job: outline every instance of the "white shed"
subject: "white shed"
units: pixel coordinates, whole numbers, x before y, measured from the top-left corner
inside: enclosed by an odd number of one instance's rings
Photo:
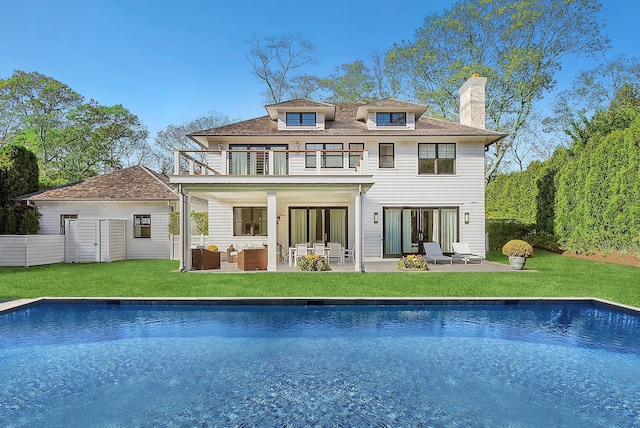
[[[126,259],[125,236],[125,220],[115,219],[65,219],[65,226],[66,233],[65,238],[65,262],[71,263],[76,262],[108,262]]]

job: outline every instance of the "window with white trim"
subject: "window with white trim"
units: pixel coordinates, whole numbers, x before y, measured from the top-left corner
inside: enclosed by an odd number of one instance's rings
[[[376,115],[376,126],[406,126],[406,112],[377,112]]]
[[[134,215],[134,238],[151,238],[151,215]]]
[[[316,126],[316,113],[312,112],[286,112],[286,126]]]
[[[418,143],[418,174],[454,174],[455,170],[456,148],[454,143]]]

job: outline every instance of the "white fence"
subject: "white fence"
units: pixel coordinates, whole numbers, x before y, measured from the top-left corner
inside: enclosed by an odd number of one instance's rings
[[[209,235],[197,235],[195,236],[191,235],[190,240],[191,248],[196,248],[199,246],[204,246],[206,247],[209,243]],[[171,235],[171,260],[179,260],[179,255],[180,235]]]
[[[0,266],[24,266],[24,267],[57,263],[61,263],[65,261],[65,252],[64,235],[0,235]]]

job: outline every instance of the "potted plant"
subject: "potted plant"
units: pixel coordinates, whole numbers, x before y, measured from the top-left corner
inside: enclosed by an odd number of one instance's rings
[[[502,248],[502,253],[507,256],[508,256],[511,267],[515,270],[520,270],[524,269],[525,262],[527,257],[531,257],[533,254],[533,247],[525,241],[521,240],[511,240],[505,244]]]

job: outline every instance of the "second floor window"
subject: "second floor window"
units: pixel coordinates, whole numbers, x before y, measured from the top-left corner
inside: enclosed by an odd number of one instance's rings
[[[427,143],[420,143],[418,146],[418,174],[455,174],[455,161],[456,155],[455,144],[451,143],[441,143],[437,144]]]
[[[379,168],[394,168],[395,164],[394,157],[394,143],[379,143]]]
[[[406,113],[402,112],[380,112],[376,114],[376,126],[406,126]]]
[[[343,168],[343,152],[322,152],[322,168]],[[307,143],[305,146],[306,150],[343,150],[343,143]],[[306,152],[305,159],[305,168],[316,168],[316,152]]]
[[[316,113],[300,113],[296,112],[294,113],[286,113],[286,126],[316,126]]]
[[[234,236],[267,236],[267,207],[233,207],[233,220]]]

